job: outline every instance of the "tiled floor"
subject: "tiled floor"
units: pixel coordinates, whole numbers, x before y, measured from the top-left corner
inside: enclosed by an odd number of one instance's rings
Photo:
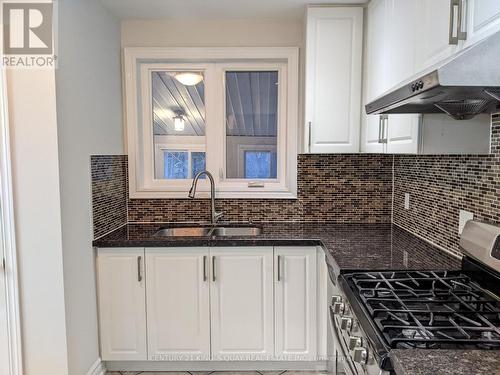
[[[174,372],[135,372],[120,371],[116,372],[107,372],[106,375],[168,375],[320,375],[325,373],[320,372],[308,371],[241,371],[237,372],[233,371],[218,371],[208,372],[196,371]]]

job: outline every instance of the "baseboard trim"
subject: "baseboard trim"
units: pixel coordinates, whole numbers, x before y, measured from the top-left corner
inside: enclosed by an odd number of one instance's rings
[[[106,371],[106,368],[104,362],[103,363],[99,357],[94,364],[91,367],[86,374],[87,375],[105,375]]]
[[[106,361],[105,366],[108,371],[248,371],[252,370],[259,371],[299,370],[308,371],[325,371],[327,367],[326,361],[295,361],[291,362],[285,361],[253,361],[249,362],[245,361]]]

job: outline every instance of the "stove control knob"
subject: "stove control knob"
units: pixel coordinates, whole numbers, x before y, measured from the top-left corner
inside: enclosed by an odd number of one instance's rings
[[[333,295],[335,296],[332,296],[331,302],[332,306],[335,302],[342,302],[342,297],[338,295]]]
[[[354,361],[355,362],[363,364],[365,364],[367,363],[368,355],[368,351],[366,348],[360,347],[356,347],[358,348],[354,348],[352,356]]]
[[[347,317],[343,317],[341,320],[340,325],[341,329],[344,330],[349,331],[351,330],[353,321],[352,318]]]
[[[334,314],[338,314],[342,315],[344,313],[345,309],[345,304],[342,302],[337,302],[333,303],[333,310]]]
[[[363,341],[362,337],[355,336],[351,336],[349,337],[348,346],[349,350],[354,350],[355,348],[362,347]]]

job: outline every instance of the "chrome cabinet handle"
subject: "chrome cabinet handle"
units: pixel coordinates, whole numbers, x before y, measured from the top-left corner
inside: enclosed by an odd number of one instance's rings
[[[383,115],[383,131],[382,135],[383,139],[383,143],[387,143],[388,141],[388,131],[389,119],[387,114],[385,115]]]
[[[137,259],[137,268],[138,278],[138,282],[141,282],[142,280],[142,273],[141,266],[142,256],[138,256]]]
[[[457,27],[455,28],[455,14],[457,14],[457,18],[460,11],[459,10],[459,1],[461,0],[450,0],[450,12],[449,39],[449,44],[452,45],[457,45],[458,43],[458,20],[456,23],[457,23]]]
[[[312,123],[310,120],[308,123],[308,130],[309,128],[308,137],[308,147],[309,153],[311,153],[312,137]]]
[[[281,281],[281,257],[279,254],[277,257],[277,281]]]
[[[378,143],[382,143],[382,115],[379,115],[379,119],[378,136]]]
[[[463,25],[467,25],[467,11],[466,7],[464,12],[464,7],[468,6],[467,5],[467,0],[460,0],[459,10],[459,14],[457,30],[458,39],[461,40],[467,40],[467,31],[463,31]]]
[[[207,257],[205,254],[203,257],[203,281],[206,282],[207,280],[206,265],[207,267]]]
[[[463,0],[450,0],[450,16],[449,39],[449,45],[457,45],[460,40],[467,40],[467,32],[462,30],[464,21],[466,22],[464,15],[464,5]]]
[[[388,115],[384,114],[383,115],[379,115],[379,126],[378,139],[378,143],[386,143],[387,141],[385,137],[385,126],[388,121]]]
[[[216,260],[215,261],[216,257],[214,255],[212,258],[212,281],[215,282],[216,280],[216,270],[215,266]]]

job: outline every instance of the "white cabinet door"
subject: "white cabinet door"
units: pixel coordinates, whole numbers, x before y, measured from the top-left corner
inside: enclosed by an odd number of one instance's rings
[[[458,44],[450,44],[450,25],[452,18],[455,20],[453,30],[457,29],[456,24],[458,17],[456,7],[454,12],[455,16],[451,16],[451,0],[419,0],[414,24],[417,30],[416,39],[416,67],[417,71],[424,70],[444,59],[450,56],[462,48],[463,42],[459,41]]]
[[[367,12],[367,33],[365,79],[365,103],[374,99],[411,76],[415,69],[415,50],[416,30],[412,27],[418,6],[416,0],[399,1],[395,0],[375,0],[370,3]],[[366,115],[363,122],[362,143],[362,152],[416,153],[418,149],[418,115],[408,114],[397,115],[389,115],[383,120],[377,115]]]
[[[366,51],[365,58],[365,70],[364,74],[365,78],[364,91],[362,131],[361,152],[380,153],[385,151],[384,144],[378,141],[382,138],[380,118],[379,115],[367,115],[365,109],[365,104],[371,101],[380,95],[390,87],[389,82],[387,63],[388,27],[387,19],[388,5],[388,0],[372,0],[367,9]]]
[[[404,154],[402,153],[414,154],[418,153],[420,121],[420,115],[414,114],[393,114],[388,116],[388,120],[386,122],[385,130],[386,134],[385,135],[386,149],[387,153],[395,153]]]
[[[97,258],[98,298],[99,302],[100,334],[101,356],[102,360],[147,360],[146,334],[146,315],[144,269],[143,263],[144,259],[144,248],[99,248]]]
[[[211,248],[211,314],[212,360],[264,360],[272,358],[274,354],[273,293],[273,247],[228,247],[226,248]]]
[[[278,359],[294,361],[301,360],[317,360],[317,323],[316,307],[317,303],[316,288],[317,281],[316,268],[316,247],[275,247],[275,311],[276,333],[276,355]]]
[[[410,78],[415,72],[415,44],[417,33],[421,31],[411,25],[415,25],[415,15],[418,9],[418,2],[421,0],[386,0],[386,24],[387,32],[385,36],[387,38],[386,53],[387,54],[386,67],[387,72],[386,77],[388,83],[389,89]]]
[[[418,29],[412,26],[415,22],[415,14],[417,14],[419,0],[387,0],[387,22],[388,27],[387,40],[387,78],[390,88],[395,86],[410,78],[415,72],[415,42],[417,35]],[[386,145],[386,152],[391,153],[418,153],[419,132],[419,114],[390,114],[385,122],[384,133],[384,137]]]
[[[208,248],[204,247],[197,248],[146,248],[147,290],[147,308],[148,354],[149,360],[210,360],[210,322],[209,301]]]
[[[307,12],[306,61],[306,104],[305,117],[310,133],[306,135],[307,142],[306,151],[313,153],[326,153],[359,152],[359,145],[362,57],[363,21],[363,9],[359,7],[347,7],[318,8],[310,7]]]
[[[500,31],[500,0],[468,0],[467,5],[468,18],[467,37],[466,47],[467,46],[471,45],[492,34]]]

